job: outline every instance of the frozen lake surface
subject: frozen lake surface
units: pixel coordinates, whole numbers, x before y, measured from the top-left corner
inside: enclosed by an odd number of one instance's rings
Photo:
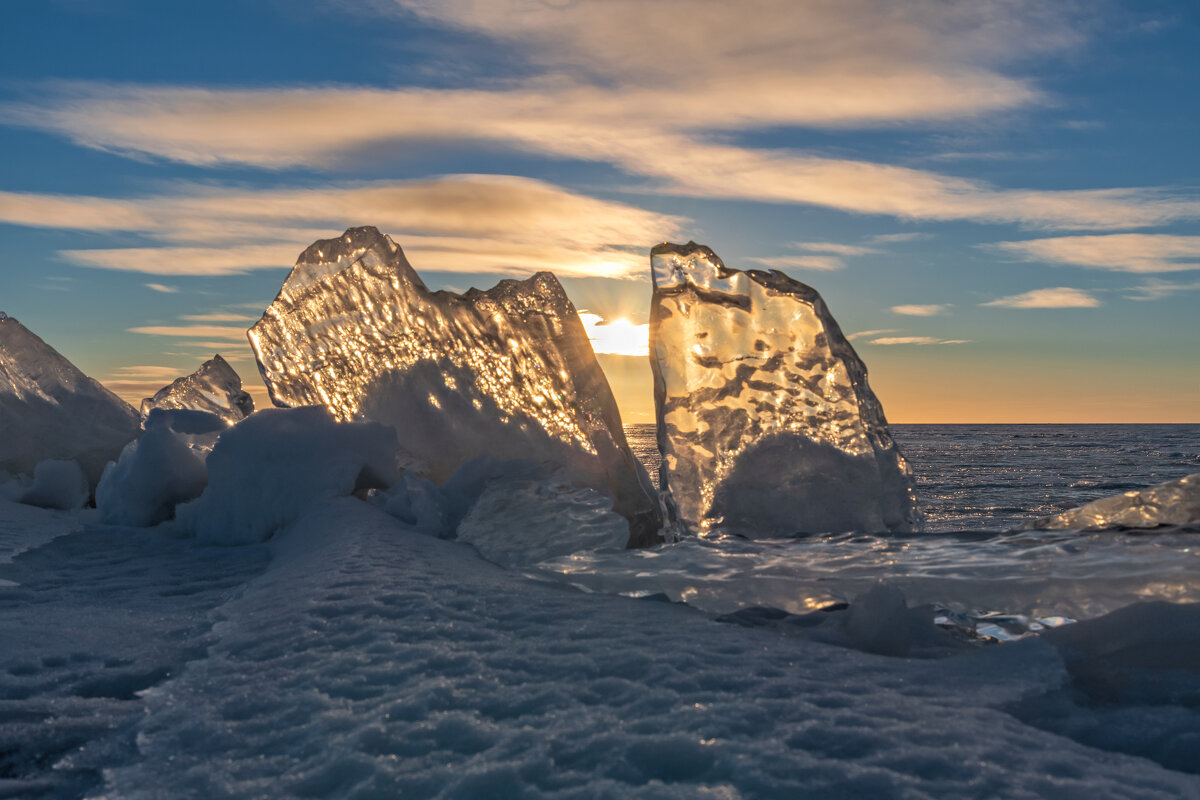
[[[322,501],[265,544],[221,548],[182,537],[171,522],[148,530],[101,525],[82,517],[0,502],[0,797],[596,797],[763,798],[786,797],[1200,797],[1200,617],[1195,606],[1154,601],[1197,599],[1195,532],[1075,534],[1006,531],[1037,515],[1196,472],[1200,426],[896,426],[896,439],[912,461],[932,536],[830,536],[781,541],[693,540],[643,551],[593,552],[507,570],[486,562],[468,545],[419,534],[373,507],[352,499]],[[872,588],[879,579],[904,593],[909,607]],[[891,657],[858,650],[887,651],[910,641],[912,657]],[[853,601],[847,611],[805,613],[842,600]]]

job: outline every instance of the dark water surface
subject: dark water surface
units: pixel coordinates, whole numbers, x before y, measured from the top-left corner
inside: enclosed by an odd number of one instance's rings
[[[893,425],[893,435],[914,471],[918,498],[928,531],[997,530],[1012,529],[1033,518],[1072,508],[1099,498],[1172,480],[1200,471],[1200,424],[1086,425]],[[625,426],[633,452],[645,463],[656,483],[659,461],[653,424]]]

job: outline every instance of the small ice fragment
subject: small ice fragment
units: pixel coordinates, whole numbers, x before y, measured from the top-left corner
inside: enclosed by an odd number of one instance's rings
[[[187,409],[207,412],[217,415],[230,426],[250,415],[254,410],[253,400],[249,394],[243,390],[240,375],[218,354],[205,362],[192,374],[178,379],[141,402],[141,420],[144,428],[149,413],[154,409]]]
[[[1129,491],[1119,495],[1099,499],[1074,509],[1035,520],[1029,527],[1040,530],[1099,530],[1115,528],[1149,528],[1165,525],[1200,525],[1200,472],[1145,489]]]

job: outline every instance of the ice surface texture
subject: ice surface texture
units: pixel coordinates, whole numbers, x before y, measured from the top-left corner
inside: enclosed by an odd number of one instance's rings
[[[1036,520],[1031,527],[1042,530],[1099,530],[1115,528],[1151,528],[1164,525],[1180,526],[1187,525],[1200,525],[1200,472],[1142,490],[1129,491],[1119,495],[1100,499],[1071,510]]]
[[[92,488],[97,483],[107,462],[117,458],[125,444],[139,436],[138,412],[97,382],[86,376],[69,361],[12,317],[6,315],[0,321],[0,470],[31,474],[38,463],[47,459],[74,459],[82,466]]]
[[[273,303],[250,331],[250,339],[273,401],[280,406],[324,405],[340,420],[374,420],[395,428],[401,448],[423,464],[428,477],[439,483],[449,478],[463,461],[486,453],[500,459],[545,459],[565,466],[574,484],[601,491],[614,499],[614,510],[629,521],[631,547],[655,543],[662,522],[653,490],[626,442],[616,403],[575,310],[554,275],[542,272],[524,281],[506,280],[486,292],[473,289],[461,295],[428,290],[393,241],[373,227],[349,229],[341,238],[313,243],[301,256]]]
[[[211,798],[649,798],[769,800],[775,798],[1196,798],[1200,777],[1170,771],[1133,752],[1196,769],[1200,726],[1194,707],[1196,679],[1188,670],[1152,669],[1146,677],[1174,676],[1193,706],[1140,703],[1119,682],[1130,671],[1102,649],[1106,640],[1137,647],[1147,614],[1097,622],[1107,629],[1068,643],[1083,662],[1070,668],[1102,690],[1108,674],[1118,703],[1078,704],[1061,650],[1044,640],[1017,642],[934,662],[880,657],[715,621],[685,606],[564,590],[485,563],[467,546],[412,532],[365,503],[344,499],[319,503],[267,545],[233,548],[202,546],[150,530],[93,527],[67,534],[57,513],[0,502],[0,531],[15,512],[36,541],[66,533],[0,567],[0,691],[0,756],[6,793],[12,797]],[[1177,643],[1163,667],[1179,665],[1200,645],[1200,608],[1182,606],[1154,632]],[[1099,658],[1117,673],[1087,668]],[[1054,691],[1052,709],[1039,695]]]
[[[178,379],[141,402],[141,420],[144,425],[151,410],[156,408],[197,410],[215,414],[231,425],[250,415],[254,410],[253,400],[249,394],[243,390],[240,376],[218,353],[190,375]]]
[[[663,459],[660,483],[669,511],[692,532],[729,531],[753,537],[807,532],[911,530],[916,520],[910,470],[891,438],[881,405],[868,385],[866,369],[815,290],[777,271],[742,271],[726,267],[710,248],[690,242],[685,245],[665,243],[652,249],[651,359],[654,375],[659,444]]]

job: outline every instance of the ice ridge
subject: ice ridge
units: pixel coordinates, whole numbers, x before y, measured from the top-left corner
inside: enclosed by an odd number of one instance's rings
[[[663,459],[659,485],[670,515],[695,533],[732,532],[752,537],[835,531],[908,531],[917,523],[910,470],[891,437],[881,405],[867,383],[867,370],[816,290],[777,271],[739,270],[727,267],[710,248],[691,242],[684,245],[665,243],[651,249],[653,289],[650,340],[659,446]]]
[[[83,469],[91,488],[95,487],[108,461],[117,459],[125,444],[139,436],[137,411],[96,381],[87,376],[53,348],[6,313],[0,320],[0,470],[31,475],[38,463],[47,459],[75,459]]]
[[[444,482],[467,460],[485,454],[501,459],[533,459],[561,464],[574,485],[599,490],[614,500],[613,509],[630,523],[630,547],[656,543],[662,520],[653,487],[628,447],[616,403],[573,305],[554,275],[543,271],[524,281],[504,280],[488,291],[474,289],[462,294],[429,291],[395,242],[372,227],[358,227],[335,239],[318,241],[304,251],[273,302],[248,334],[273,402],[279,406],[323,405],[339,419],[380,421],[396,429],[401,448],[436,482]]]

